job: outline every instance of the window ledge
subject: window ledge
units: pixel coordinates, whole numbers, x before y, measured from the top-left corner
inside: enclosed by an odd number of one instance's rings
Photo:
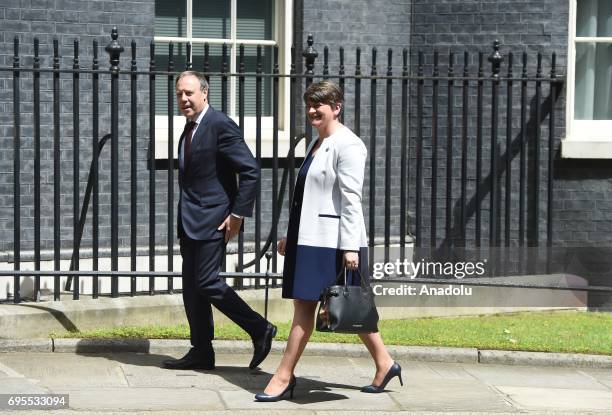
[[[561,145],[561,158],[584,159],[612,159],[612,139],[582,139],[573,137],[562,140]]]
[[[168,147],[167,130],[163,130],[158,136],[156,140],[155,155],[155,159],[168,160]],[[273,149],[272,130],[262,130],[261,151],[261,157],[266,158],[272,158],[273,154]],[[278,149],[278,158],[286,158],[289,150],[289,132],[284,130],[279,130]],[[256,153],[256,140],[254,136],[254,131],[247,131],[245,134],[245,141],[254,156]],[[305,142],[303,139],[295,150],[295,157],[304,157],[305,153]],[[176,127],[174,137],[174,157],[176,160],[178,149],[178,145],[180,132]]]

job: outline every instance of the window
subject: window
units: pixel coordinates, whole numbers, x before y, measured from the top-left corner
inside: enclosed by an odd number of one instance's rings
[[[168,65],[169,43],[174,45],[173,56],[175,71],[184,69],[187,61],[186,44],[192,44],[191,61],[194,70],[204,71],[204,44],[209,44],[209,72],[221,72],[222,52],[224,43],[227,49],[226,54],[227,70],[231,73],[238,72],[240,44],[245,46],[245,72],[256,72],[257,45],[262,45],[263,72],[272,73],[274,47],[279,46],[279,65],[281,73],[289,73],[291,40],[292,0],[155,0],[155,26],[156,70],[165,70]],[[168,120],[168,83],[164,75],[156,78],[156,158],[167,158]],[[222,103],[222,83],[220,77],[210,77],[209,103],[218,110],[224,109],[238,123],[238,77],[230,76],[227,81],[226,102]],[[262,156],[271,156],[272,124],[272,79],[267,77],[263,79],[262,96]],[[245,77],[245,138],[254,154],[255,144],[255,78]],[[279,128],[283,130],[284,120],[288,118],[288,106],[282,103],[288,101],[289,86],[287,78],[280,80]],[[174,136],[176,145],[184,124],[184,120],[174,102]],[[279,131],[280,156],[286,147],[282,145],[285,134]]]
[[[568,60],[567,109],[567,137],[562,144],[562,157],[581,158],[612,158],[612,2],[608,0],[571,0],[570,5]]]

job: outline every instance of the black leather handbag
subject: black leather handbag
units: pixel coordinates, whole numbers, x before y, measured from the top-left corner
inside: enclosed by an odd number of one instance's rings
[[[377,325],[379,318],[375,304],[373,290],[358,270],[353,271],[359,273],[360,279],[360,286],[347,285],[346,278],[346,267],[337,277],[336,284],[324,289],[321,295],[319,308],[316,321],[316,330],[323,332],[352,333],[366,333],[378,331]],[[342,273],[344,276],[344,284],[341,284]]]

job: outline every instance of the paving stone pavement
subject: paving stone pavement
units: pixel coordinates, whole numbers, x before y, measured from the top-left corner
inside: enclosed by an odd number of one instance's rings
[[[58,411],[29,411],[24,414],[87,414],[142,413],[185,414],[197,413],[218,414],[339,414],[480,413],[570,413],[574,414],[595,413],[612,414],[612,369],[540,367],[402,361],[404,387],[395,379],[389,384],[387,393],[375,395],[361,393],[358,388],[370,382],[374,371],[371,359],[339,356],[303,356],[296,371],[298,381],[294,400],[271,403],[254,402],[253,395],[264,388],[280,359],[280,354],[271,354],[258,370],[249,370],[247,366],[251,356],[245,353],[217,354],[217,369],[213,371],[173,371],[160,368],[166,354],[117,353],[95,354],[20,352],[0,353],[0,393],[62,393],[69,394],[70,409]]]

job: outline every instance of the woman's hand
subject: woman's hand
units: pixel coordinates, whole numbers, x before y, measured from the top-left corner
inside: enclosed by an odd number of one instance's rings
[[[359,264],[359,257],[357,252],[353,251],[345,251],[343,255],[343,262],[345,267],[349,269],[354,270],[358,268]]]
[[[286,255],[285,254],[286,242],[286,237],[282,237],[284,238],[281,238],[277,245],[277,252],[282,256]]]

